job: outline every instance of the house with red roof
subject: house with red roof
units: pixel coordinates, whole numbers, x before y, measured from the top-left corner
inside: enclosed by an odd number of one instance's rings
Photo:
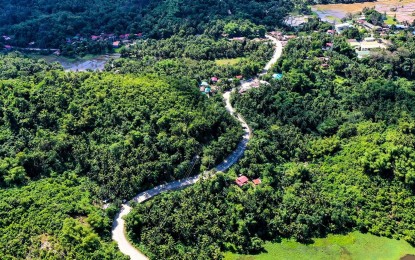
[[[113,47],[115,48],[119,48],[120,46],[120,41],[114,41],[112,44]]]
[[[243,176],[238,177],[236,180],[236,184],[241,187],[246,184],[248,183],[249,179],[245,176],[241,175]]]
[[[218,78],[216,77],[211,77],[211,81],[213,82],[217,82],[218,80]]]
[[[262,182],[260,178],[256,178],[258,179],[254,179],[252,182],[256,185],[262,184],[260,183]]]

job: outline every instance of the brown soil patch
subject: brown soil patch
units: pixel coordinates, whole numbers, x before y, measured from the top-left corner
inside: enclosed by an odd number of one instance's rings
[[[415,255],[406,255],[401,258],[399,259],[402,260],[415,260]]]

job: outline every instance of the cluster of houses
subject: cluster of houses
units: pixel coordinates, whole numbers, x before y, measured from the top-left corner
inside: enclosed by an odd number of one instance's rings
[[[205,94],[209,96],[217,92],[218,89],[216,85],[208,85],[210,84],[206,81],[204,81],[199,85],[199,89],[202,94]],[[216,77],[211,77],[210,81],[211,81],[212,84],[214,84],[218,83],[219,79]]]
[[[285,47],[290,39],[294,39],[298,37],[297,36],[292,34],[288,34],[288,35],[283,33],[279,31],[272,31],[268,33],[270,34],[270,35],[280,41],[283,47]]]
[[[250,79],[242,81],[241,82],[241,87],[239,89],[239,94],[242,94],[253,88],[259,88],[260,86],[260,82],[257,78],[255,79]]]
[[[349,39],[347,40],[348,42],[355,51],[358,56],[358,58],[363,58],[369,56],[372,51],[376,50],[387,49],[391,44],[392,43],[388,40],[380,38],[379,39],[372,37],[367,37],[360,41],[359,41],[355,39]],[[328,51],[332,49],[333,48],[333,44],[332,42],[328,42],[323,48],[323,50]],[[324,66],[326,64],[323,64],[323,68]]]
[[[403,30],[408,29],[408,26],[402,24],[390,25],[384,24],[381,26],[377,26],[367,21],[365,17],[362,16],[357,19],[351,22],[344,23],[335,25],[333,30],[328,30],[327,33],[332,35],[336,34],[342,34],[346,30],[353,27],[357,28],[364,29],[369,32],[372,36],[371,37],[367,37],[360,41],[353,39],[348,39],[348,43],[354,48],[359,58],[363,58],[369,56],[372,51],[377,50],[383,49],[387,49],[391,42],[383,38],[388,35],[388,34],[397,30]],[[328,50],[332,47],[332,43],[327,43],[324,49]],[[379,35],[379,38],[372,37],[376,34]]]
[[[118,48],[124,45],[132,44],[134,39],[138,39],[143,37],[143,33],[131,34],[125,34],[117,35],[113,33],[108,34],[102,33],[98,35],[92,35],[85,37],[79,34],[73,37],[66,37],[66,44],[75,44],[79,42],[92,41],[101,41],[110,42],[113,48]],[[36,43],[32,41],[33,42],[29,42],[27,47],[18,47],[23,48],[30,50]],[[13,37],[6,35],[2,36],[4,42],[10,41]],[[4,50],[11,50],[14,48],[10,45],[4,45]],[[54,55],[55,54],[59,55],[61,53],[55,51]],[[37,48],[33,48],[33,50],[37,50]]]
[[[243,82],[243,77],[242,75],[238,75],[233,78],[225,79],[223,82],[223,79],[220,79],[214,76],[210,78],[210,82],[211,84],[208,83],[208,81],[202,81],[199,85],[199,89],[201,93],[210,96],[218,92],[219,88],[218,84],[224,83],[225,82],[229,82],[227,83],[234,81],[235,79],[241,81],[239,82]]]
[[[385,24],[379,25],[375,25],[366,20],[366,16],[361,16],[354,20],[350,22],[349,22],[338,24],[335,25],[335,31],[339,34],[340,34],[345,30],[352,27],[358,27],[362,29],[366,29],[368,31],[372,33],[379,33],[381,37],[382,36],[386,36],[392,29],[397,30],[405,30],[409,28],[407,25],[401,24],[394,24],[394,25],[383,23]]]
[[[11,39],[11,37],[6,35],[3,35],[2,37],[5,42],[10,41]],[[4,45],[4,49],[7,51],[13,50],[11,49],[14,48],[10,45],[6,45],[8,44]]]
[[[390,41],[383,39],[377,39],[373,37],[367,37],[366,39],[365,37],[362,41],[358,41],[355,39],[348,39],[349,44],[353,47],[358,55],[359,58],[363,58],[371,54],[369,53],[374,50],[385,49],[391,44]]]
[[[242,175],[243,176],[239,176],[235,181],[238,186],[241,187],[249,183],[249,179],[246,176]],[[261,184],[261,179],[259,178],[252,180],[252,182],[254,185],[258,185]]]
[[[72,38],[67,38],[67,43],[72,43],[82,41],[92,40],[93,41],[100,41],[111,42],[113,47],[114,48],[118,48],[122,46],[123,45],[131,44],[132,43],[134,39],[141,38],[143,37],[143,33],[131,34],[125,34],[117,35],[113,33],[108,34],[104,33],[102,33],[98,35],[91,35],[89,38],[78,35]]]

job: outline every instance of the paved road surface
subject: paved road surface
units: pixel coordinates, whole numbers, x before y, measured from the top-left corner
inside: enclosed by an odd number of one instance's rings
[[[123,217],[129,214],[132,209],[129,202],[121,206],[122,207],[121,211],[116,215],[112,228],[112,239],[117,242],[120,251],[131,258],[131,260],[144,260],[148,258],[134,247],[128,240],[125,233],[125,222]],[[231,92],[229,91],[222,94],[225,102],[225,106],[228,112],[238,120],[243,128],[244,132],[243,138],[231,155],[230,155],[221,163],[214,168],[218,172],[222,172],[227,170],[241,158],[247,146],[247,144],[252,134],[251,130],[241,115],[235,113],[235,111],[230,102],[230,98]],[[208,178],[209,171],[201,174],[180,180],[161,185],[149,190],[140,193],[133,198],[131,202],[141,203],[163,192],[175,190],[189,186],[197,182],[201,178]],[[264,75],[278,59],[281,55],[282,51],[282,47],[281,43],[271,36],[265,36],[274,42],[276,46],[276,49],[272,58],[267,64],[263,71]]]
[[[136,249],[128,240],[125,233],[125,222],[123,217],[129,214],[132,209],[129,203],[122,205],[121,211],[117,214],[113,223],[112,232],[112,239],[118,243],[118,246],[121,252],[129,256],[133,260],[140,260],[147,259],[147,257]],[[223,95],[228,112],[236,118],[241,124],[244,130],[243,138],[231,155],[230,155],[220,164],[213,169],[219,172],[227,170],[241,158],[245,150],[252,133],[249,127],[243,118],[239,115],[235,115],[235,111],[230,102],[230,96],[231,92],[227,91]],[[141,203],[163,192],[175,190],[189,186],[197,182],[201,178],[207,176],[208,172],[206,172],[201,174],[180,180],[161,185],[149,190],[140,193],[131,200],[133,202]]]
[[[283,49],[281,41],[280,41],[273,37],[268,35],[266,35],[266,38],[270,39],[274,44],[276,47],[273,55],[269,62],[266,65],[261,73],[259,74],[260,76],[265,75],[272,66],[273,65],[277,62],[277,60],[281,57]]]

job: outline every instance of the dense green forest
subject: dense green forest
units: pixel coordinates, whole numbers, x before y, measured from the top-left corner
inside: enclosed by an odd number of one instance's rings
[[[0,228],[2,235],[0,239],[0,259],[44,258],[57,259],[124,259],[110,241],[110,232],[112,220],[122,198],[130,198],[137,192],[161,183],[185,177],[211,167],[230,153],[238,143],[242,132],[239,126],[224,108],[220,97],[209,98],[199,93],[197,81],[184,74],[174,76],[153,74],[149,71],[138,75],[118,75],[109,72],[99,73],[64,73],[60,65],[31,60],[15,53],[0,57],[0,87],[1,91],[0,122]],[[105,211],[101,209],[104,199],[115,203]]]
[[[394,45],[387,53],[396,61],[391,64],[379,54],[362,60],[358,59],[343,37],[335,37],[333,50],[324,50],[325,44],[333,39],[326,34],[315,33],[309,37],[301,37],[288,43],[283,56],[273,70],[284,75],[281,81],[270,80],[271,85],[252,90],[243,95],[233,95],[233,101],[239,112],[246,117],[254,131],[254,135],[243,158],[228,174],[195,185],[183,191],[163,195],[145,203],[137,205],[128,219],[129,236],[152,258],[178,258],[182,259],[209,258],[220,259],[224,251],[243,253],[261,253],[263,241],[268,240],[276,241],[280,238],[293,238],[303,242],[311,242],[312,238],[355,230],[393,238],[403,239],[415,244],[414,208],[415,198],[413,191],[415,179],[413,160],[415,155],[415,115],[414,104],[415,100],[412,77],[412,59],[414,44],[405,33],[400,33],[393,39]],[[252,179],[260,177],[263,183],[256,186],[251,183],[240,188],[233,182],[240,173]],[[328,60],[329,67],[323,65],[322,60]],[[401,50],[393,55],[393,48]]]
[[[247,54],[253,58],[257,57],[257,62],[265,62],[264,58],[262,53],[270,53],[272,45],[266,45],[261,41],[241,40],[243,41],[230,40],[223,38],[217,40],[209,35],[205,34],[194,36],[180,36],[176,35],[167,39],[159,40],[149,40],[139,41],[133,46],[120,51],[123,57],[142,59],[148,56],[154,57],[159,59],[176,58],[187,58],[197,60],[212,60],[224,58],[232,58],[241,57]],[[261,36],[263,39],[265,32]]]
[[[34,40],[33,47],[59,47],[65,55],[94,54],[111,51],[111,41],[91,41],[91,34],[143,34],[131,47],[119,49],[123,58],[108,61],[103,72],[65,72],[59,64],[33,60],[14,52],[0,57],[0,259],[125,259],[110,236],[112,221],[122,201],[156,185],[187,177],[211,168],[231,153],[241,139],[242,131],[238,123],[224,108],[221,91],[240,86],[239,75],[246,79],[255,76],[270,58],[273,50],[269,41],[254,38],[264,36],[266,30],[283,29],[282,19],[293,10],[307,11],[309,4],[359,1],[210,0],[206,1],[174,0],[138,1],[0,0],[0,36],[0,43],[25,47]],[[344,37],[335,36],[332,50],[324,48],[334,39],[326,33],[331,25],[313,20],[299,30],[299,38],[289,41],[280,60],[264,78],[271,83],[243,94],[232,94],[233,105],[246,118],[254,133],[243,158],[227,173],[200,182],[184,190],[161,195],[145,203],[137,205],[127,219],[128,236],[145,254],[154,259],[221,259],[225,251],[240,253],[261,253],[264,242],[289,237],[308,244],[316,237],[356,230],[415,243],[415,140],[415,42],[412,34],[401,32],[390,36],[391,46],[360,61]],[[240,175],[262,179],[262,184],[237,187],[234,179]],[[200,94],[199,83],[208,81],[220,93],[211,95]],[[382,15],[370,10],[373,19],[381,22]],[[278,81],[271,78],[272,73],[281,73],[284,77]],[[360,39],[364,35],[354,31],[349,34]]]
[[[5,165],[0,180],[0,184],[6,187],[23,184],[30,179],[73,171],[77,174],[89,176],[100,184],[100,197],[113,198],[119,195],[130,197],[138,190],[161,182],[183,177],[190,174],[189,167],[197,173],[201,162],[193,162],[194,156],[210,157],[215,154],[213,163],[225,157],[238,141],[240,134],[238,126],[218,101],[201,96],[194,80],[183,78],[166,78],[151,76],[142,77],[120,76],[104,73],[64,73],[58,70],[44,71],[28,76],[18,76],[12,80],[13,71],[2,71],[9,78],[0,82],[2,101],[1,113],[2,117],[1,158]],[[18,57],[2,57],[5,63],[10,63],[16,66],[24,66],[25,60]],[[228,145],[219,145],[215,142],[227,142]],[[217,139],[224,134],[229,138]],[[213,151],[209,145],[217,147]],[[215,131],[210,130],[213,125]]]
[[[256,75],[272,55],[273,50],[272,45],[269,41],[257,41],[253,40],[235,41],[231,41],[224,39],[217,40],[204,34],[199,36],[180,37],[176,36],[163,40],[152,40],[138,41],[136,46],[131,48],[121,50],[122,59],[117,59],[111,62],[106,65],[106,70],[123,74],[130,73],[137,75],[152,74],[179,78],[185,76],[201,81],[210,79],[213,76],[225,79],[239,75],[243,75],[246,78]],[[216,84],[228,88],[240,82],[234,82],[223,80]],[[236,64],[217,64],[221,59],[225,60],[230,59],[237,59]]]
[[[55,176],[32,182],[24,187],[5,189],[0,189],[0,258],[5,260],[10,259],[109,259],[127,259],[117,249],[110,239],[110,229],[113,215],[110,209],[106,212],[95,207],[89,190],[96,185],[83,178],[79,178],[73,173],[68,173],[60,176]],[[1,169],[5,165],[2,161]]]
[[[73,37],[77,35],[85,35],[88,39],[91,34],[112,33],[118,35],[126,33],[136,33],[143,32],[150,37],[168,37],[177,33],[192,34],[201,33],[207,28],[213,25],[217,19],[230,19],[234,20],[238,18],[251,20],[257,24],[275,25],[281,23],[282,19],[291,7],[291,3],[287,1],[278,1],[270,0],[258,2],[250,0],[212,1],[191,1],[187,0],[177,1],[173,0],[165,1],[104,1],[98,0],[76,1],[28,1],[24,0],[14,1],[2,0],[0,4],[2,13],[0,17],[0,33],[12,36],[11,42],[16,45],[25,47],[29,42],[35,41],[37,47],[57,47],[65,43],[67,37]]]
[[[98,35],[102,33],[118,35],[128,33],[136,34],[141,33],[152,38],[165,38],[177,34],[197,34],[213,28],[223,28],[232,35],[235,29],[240,29],[244,26],[233,27],[240,19],[249,21],[261,27],[266,26],[270,28],[281,25],[285,16],[294,9],[306,9],[309,4],[346,2],[344,3],[362,2],[358,0],[328,0],[318,1],[312,0],[302,1],[266,0],[262,1],[246,0],[216,0],[202,1],[184,0],[150,1],[144,0],[134,1],[128,0],[116,1],[88,0],[84,1],[62,0],[49,1],[41,0],[30,1],[26,0],[0,0],[0,34],[10,36],[11,40],[7,43],[26,48],[30,42],[35,41],[34,46],[42,48],[55,47],[67,48],[67,38],[78,36],[85,36],[87,40],[93,34]],[[249,27],[244,27],[248,29],[237,32],[243,36],[249,36],[257,32]],[[106,45],[88,47],[92,52],[107,50]],[[225,29],[224,27],[225,23],[231,23]]]

